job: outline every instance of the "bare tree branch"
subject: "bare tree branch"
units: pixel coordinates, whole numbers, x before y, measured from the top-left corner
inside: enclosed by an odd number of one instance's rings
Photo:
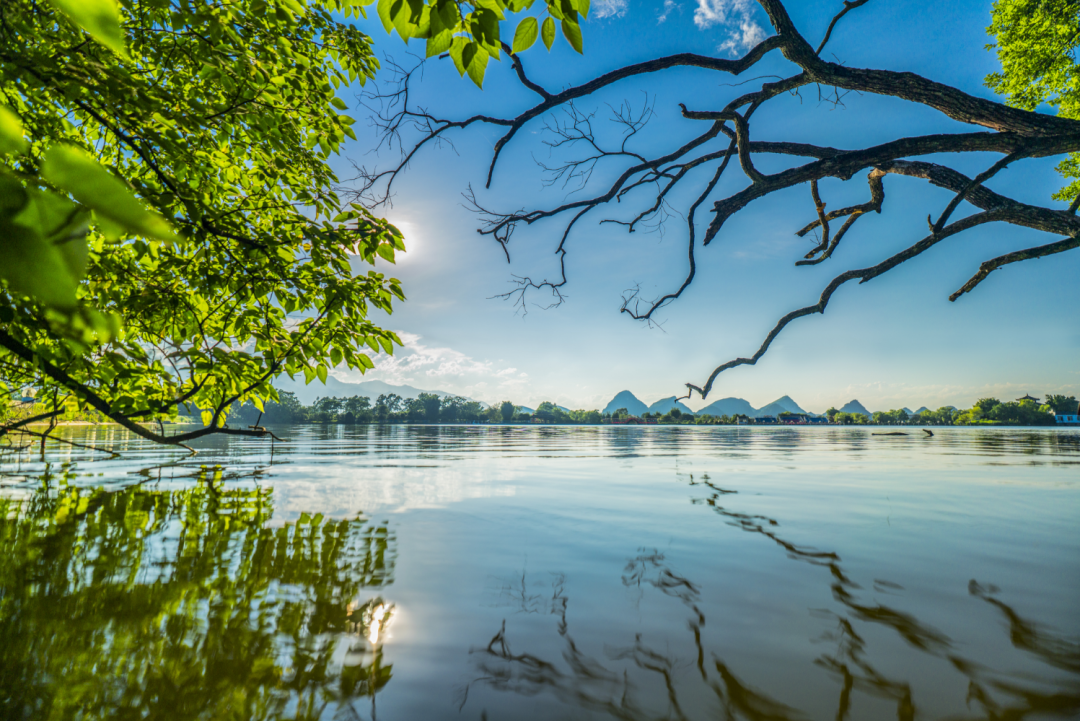
[[[948,298],[953,302],[962,295],[971,291],[992,272],[1002,266],[1019,261],[1039,258],[1080,247],[1080,236],[1060,240],[1056,242],[1003,255],[982,263],[979,270],[966,284]]]
[[[800,237],[819,229],[818,241],[795,265],[808,266],[836,258],[840,241],[853,235],[857,220],[871,212],[881,213],[885,199],[883,177],[890,174],[926,181],[949,192],[951,197],[935,223],[928,214],[931,236],[878,264],[838,275],[816,303],[783,316],[755,355],[719,366],[703,386],[687,385],[705,398],[718,374],[727,368],[756,363],[782,329],[795,318],[823,311],[836,288],[850,280],[865,282],[915,257],[944,238],[991,221],[1043,231],[1067,239],[985,262],[975,277],[952,298],[969,291],[998,266],[1072,249],[1080,231],[1080,196],[1065,210],[1022,203],[985,187],[985,183],[1014,161],[1080,152],[1080,121],[1022,110],[909,73],[848,66],[819,57],[842,18],[869,0],[845,0],[816,49],[798,32],[781,0],[760,0],[776,33],[736,61],[684,53],[630,65],[554,93],[530,80],[517,56],[510,62],[517,79],[541,100],[511,118],[442,119],[410,104],[407,87],[414,68],[384,97],[388,109],[379,120],[390,139],[400,143],[407,127],[416,135],[397,167],[364,176],[362,191],[385,202],[392,182],[421,147],[442,142],[447,132],[486,122],[506,129],[493,148],[484,186],[489,188],[503,148],[531,121],[543,115],[554,138],[546,144],[558,161],[540,164],[549,179],[583,194],[550,207],[532,206],[509,212],[491,208],[470,189],[466,199],[482,220],[478,233],[493,236],[510,262],[509,240],[517,227],[561,219],[557,242],[558,274],[553,279],[535,280],[527,274],[515,276],[516,290],[498,296],[525,308],[526,291],[551,291],[555,306],[566,300],[569,236],[591,210],[612,203],[631,206],[630,213],[611,214],[598,222],[624,226],[631,234],[641,227],[664,232],[665,223],[685,206],[688,270],[679,287],[646,303],[637,289],[624,297],[620,310],[632,318],[657,325],[655,312],[678,299],[696,278],[700,250],[717,238],[729,219],[753,201],[808,183],[815,217],[795,233]],[[932,108],[946,117],[980,129],[974,131],[903,137],[868,147],[847,149],[779,140],[750,140],[755,111],[783,94],[802,98],[802,88],[816,85],[820,101],[841,105],[846,93],[867,93],[905,100]],[[689,66],[738,76],[775,49],[797,66],[795,74],[754,78],[755,87],[711,108],[700,108],[702,94],[687,99],[698,108],[677,104],[682,120],[710,122],[709,129],[687,141],[650,137],[644,122],[655,113],[672,113],[675,108],[656,108],[648,103],[639,115],[623,105],[615,112],[619,138],[611,141],[584,100],[620,81]],[[823,179],[846,181],[866,170],[871,197],[865,202],[829,211]],[[972,179],[943,164],[917,160],[926,156],[952,156],[965,153],[991,153],[1003,156]],[[750,183],[716,200],[711,200],[733,155]],[[806,159],[769,174],[757,154]],[[698,209],[708,200],[713,214],[699,240]],[[953,216],[964,201],[977,212],[954,222]],[[553,119],[552,111],[564,110],[566,120]],[[385,194],[369,192],[383,182]],[[606,178],[595,172],[602,162]]]
[[[1006,211],[998,210],[971,215],[944,228],[939,233],[930,235],[903,251],[874,266],[865,269],[848,271],[834,278],[822,293],[817,303],[791,312],[781,318],[767,336],[757,352],[749,358],[738,358],[723,364],[714,369],[702,387],[687,383],[688,393],[679,399],[689,399],[695,391],[703,398],[707,397],[716,379],[723,371],[743,365],[755,365],[783,329],[794,320],[816,313],[823,313],[836,290],[849,281],[859,279],[860,285],[915,257],[942,240],[964,230],[989,222],[1000,220]]]
[[[863,5],[870,0],[844,0],[844,7],[832,20],[821,42],[815,51],[815,55],[819,55],[824,47],[828,42],[835,27],[839,20],[851,10]]]

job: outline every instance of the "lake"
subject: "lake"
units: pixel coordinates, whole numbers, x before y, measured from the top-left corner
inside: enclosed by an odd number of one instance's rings
[[[304,719],[1031,719],[1080,717],[1080,431],[1048,429],[903,429],[907,436],[873,436],[870,428],[395,426],[297,426],[274,429],[287,443],[218,438],[201,441],[198,455],[153,446],[114,428],[63,428],[68,439],[117,449],[119,458],[51,445],[43,462],[36,448],[0,458],[0,710],[1,718]]]

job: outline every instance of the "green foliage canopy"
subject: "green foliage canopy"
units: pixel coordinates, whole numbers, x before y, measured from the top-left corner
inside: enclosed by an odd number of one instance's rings
[[[534,15],[526,15],[517,23],[510,46],[503,39],[501,26],[508,14],[525,12],[533,8],[534,0],[378,0],[377,12],[387,32],[397,32],[406,43],[411,39],[424,40],[426,57],[448,54],[463,77],[466,73],[477,86],[481,86],[489,59],[501,60],[503,52],[512,56],[530,48],[540,37],[549,52],[555,39],[557,21],[564,37],[575,51],[583,53],[583,41],[580,23],[588,15],[591,0],[545,0],[542,10],[543,20]]]
[[[362,3],[351,0],[251,0],[180,3],[153,0],[94,3],[115,15],[117,38],[105,20],[66,14],[47,2],[9,0],[0,11],[0,201],[0,236],[7,264],[0,286],[0,378],[10,387],[37,386],[58,405],[72,396],[146,437],[180,443],[194,434],[165,438],[134,423],[168,414],[184,401],[203,409],[208,431],[219,431],[233,401],[277,399],[268,379],[284,371],[324,379],[329,368],[342,363],[361,372],[374,365],[364,350],[391,352],[399,338],[368,320],[370,305],[388,312],[403,295],[399,282],[373,270],[354,276],[351,260],[392,259],[404,245],[399,231],[362,208],[340,203],[328,160],[354,132],[336,88],[372,77],[377,67],[368,36],[336,18],[359,17]],[[58,2],[65,11],[84,4]]]
[[[1006,97],[1009,105],[1033,111],[1043,104],[1049,104],[1062,117],[1080,120],[1080,66],[1076,53],[1080,45],[1080,0],[995,0],[988,32],[996,40],[987,49],[996,49],[1003,71],[990,74],[986,79],[987,86]],[[1080,154],[1072,153],[1057,168],[1071,182],[1052,197],[1068,202],[1080,195]]]

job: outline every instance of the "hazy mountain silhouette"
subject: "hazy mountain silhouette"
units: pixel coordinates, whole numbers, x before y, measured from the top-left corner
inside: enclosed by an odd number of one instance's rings
[[[860,413],[864,414],[868,417],[872,417],[872,413],[865,408],[858,400],[851,400],[841,408],[839,410],[845,413]]]
[[[603,410],[603,413],[612,413],[621,408],[626,408],[631,415],[640,416],[648,411],[648,406],[637,398],[634,394],[627,390],[624,390],[617,394],[608,404]]]
[[[790,396],[785,395],[761,408],[754,413],[755,417],[770,416],[777,416],[783,412],[802,414],[808,413],[800,407]]]
[[[716,401],[701,409],[696,413],[699,415],[728,416],[743,415],[750,417],[754,417],[757,411],[750,403],[745,400],[740,398],[728,397]]]
[[[675,396],[671,396],[657,401],[648,407],[648,412],[654,414],[658,413],[662,415],[667,413],[674,408],[678,408],[683,414],[695,414],[689,407],[677,401]]]
[[[405,399],[417,398],[421,393],[429,393],[442,397],[456,395],[445,391],[420,389],[407,385],[395,385],[376,380],[355,383],[343,382],[332,376],[328,376],[326,384],[320,383],[317,379],[308,385],[304,384],[302,377],[292,380],[284,375],[274,381],[274,386],[280,391],[288,391],[294,393],[303,405],[311,405],[319,397],[341,397],[366,396],[374,400],[381,394],[396,394]]]

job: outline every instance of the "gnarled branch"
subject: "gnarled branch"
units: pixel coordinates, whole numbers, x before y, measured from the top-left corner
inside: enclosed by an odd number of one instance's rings
[[[524,304],[527,290],[551,290],[557,306],[565,299],[569,235],[589,211],[612,202],[631,206],[631,212],[599,221],[621,225],[631,233],[654,222],[657,230],[686,203],[688,273],[676,288],[645,305],[637,293],[623,299],[621,313],[652,324],[657,310],[678,299],[696,278],[699,252],[719,236],[728,220],[753,201],[809,183],[815,218],[796,232],[800,237],[820,227],[820,240],[796,265],[814,265],[837,258],[840,240],[854,237],[856,222],[865,215],[881,212],[885,199],[883,180],[888,173],[925,181],[952,194],[926,239],[876,265],[838,275],[814,305],[791,312],[779,321],[755,355],[718,366],[704,385],[687,387],[705,397],[720,371],[756,362],[788,323],[806,315],[823,312],[835,290],[850,280],[865,282],[917,256],[944,238],[989,222],[1002,222],[1067,237],[1054,243],[992,259],[953,298],[977,285],[988,273],[1005,264],[1070,250],[1080,235],[1080,196],[1065,210],[1022,203],[986,187],[985,183],[1014,161],[1080,152],[1080,121],[1028,111],[974,95],[912,73],[844,66],[819,57],[840,19],[869,0],[845,0],[816,49],[798,32],[781,0],[760,0],[776,33],[736,61],[685,53],[633,64],[553,94],[531,81],[516,56],[510,64],[519,81],[542,99],[511,118],[474,117],[458,121],[436,118],[395,95],[395,111],[385,121],[392,132],[412,121],[419,136],[398,167],[372,178],[391,181],[418,149],[443,137],[446,131],[484,122],[507,129],[494,146],[484,185],[489,188],[503,148],[532,120],[563,108],[571,114],[569,125],[548,124],[558,138],[552,145],[562,153],[585,151],[546,168],[558,179],[575,178],[587,195],[546,207],[534,206],[507,213],[486,207],[472,193],[470,200],[483,219],[479,233],[493,236],[510,261],[509,242],[515,228],[563,218],[555,250],[560,272],[554,280],[535,281],[527,275],[517,277],[518,289],[500,296]],[[704,109],[696,98],[677,105],[682,120],[711,122],[710,129],[683,143],[663,137],[629,146],[605,142],[582,101],[620,81],[688,66],[738,76],[775,49],[798,68],[787,77],[753,78],[758,87]],[[784,94],[797,95],[808,85],[818,85],[820,98],[837,103],[845,92],[870,93],[917,103],[978,130],[903,137],[862,148],[837,148],[801,142],[750,139],[750,123],[758,108]],[[871,197],[864,203],[828,210],[822,180],[847,181],[865,170]],[[922,157],[986,152],[1003,156],[972,179],[945,165],[918,160]],[[714,201],[713,193],[734,154],[750,184]],[[763,172],[762,154],[801,159],[775,172]],[[713,214],[702,234],[696,225],[698,211],[709,200]],[[613,180],[594,178],[593,170],[601,160],[615,167]],[[964,201],[977,211],[959,220],[952,219]],[[623,123],[635,138],[643,126]],[[701,183],[701,190],[686,191],[689,182]],[[676,108],[655,108],[657,115]],[[843,218],[840,228],[829,225]]]

